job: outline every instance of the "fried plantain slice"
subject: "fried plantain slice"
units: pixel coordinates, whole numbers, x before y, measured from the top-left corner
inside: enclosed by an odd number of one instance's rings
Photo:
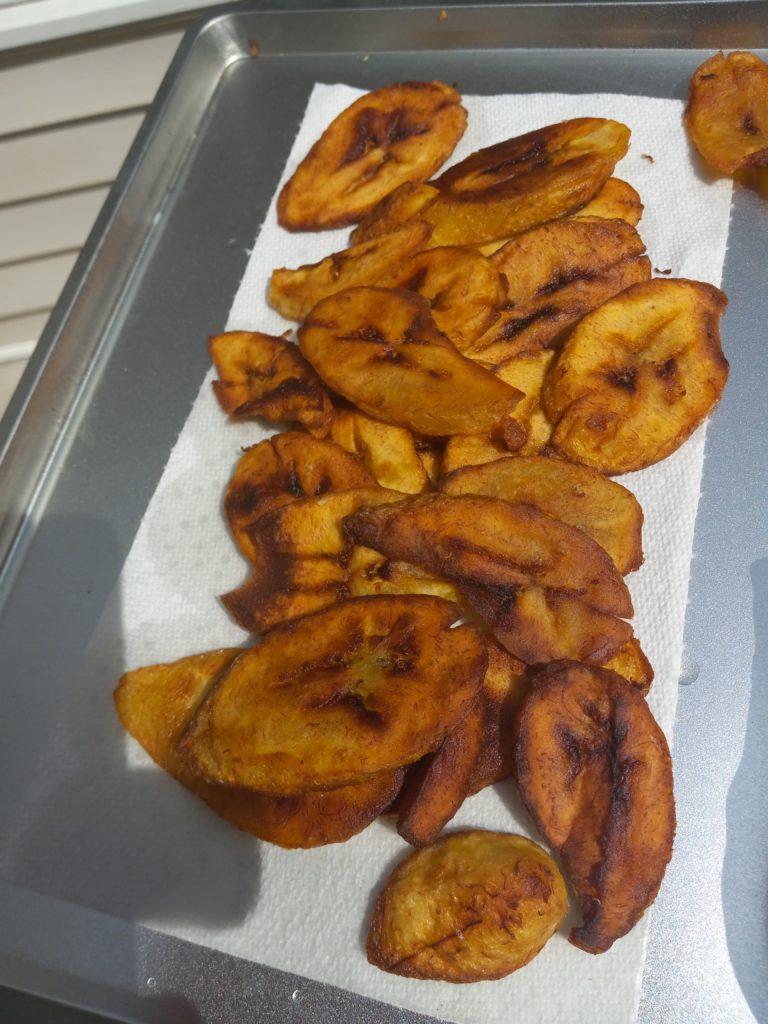
[[[521,836],[478,830],[455,833],[411,854],[393,870],[374,908],[366,946],[369,962],[383,970],[408,977],[461,983],[501,978],[524,966],[539,952],[559,926],[568,908],[568,899],[564,881],[554,861],[540,846]]]
[[[628,182],[611,176],[588,204],[568,216],[575,219],[598,217],[609,219],[621,219],[633,226],[637,225],[642,217],[644,206],[638,193]]]
[[[441,466],[441,479],[445,479],[456,471],[464,467],[488,464],[512,455],[502,440],[490,436],[476,435],[455,435],[447,440],[443,455]]]
[[[375,486],[376,481],[360,460],[333,442],[298,432],[285,432],[267,439],[247,449],[238,461],[224,499],[225,515],[237,543],[244,555],[252,562],[256,556],[249,529],[262,515],[302,497],[317,497],[327,493]]]
[[[535,586],[548,587],[579,598],[594,608],[611,615],[632,616],[632,603],[627,587],[607,553],[582,531],[559,521],[529,505],[514,505],[495,497],[437,494],[418,495],[386,506],[361,508],[344,519],[344,530],[354,542],[373,548],[390,558],[405,560],[465,587],[515,588]]]
[[[273,630],[255,647],[244,653],[211,691],[181,740],[180,753],[204,779],[281,795],[343,786],[414,762],[436,748],[467,712],[480,687],[487,657],[482,637],[471,624],[456,626],[457,606],[433,597],[403,597],[365,597],[346,601]]]
[[[551,439],[552,425],[542,406],[541,393],[548,369],[555,357],[554,349],[541,350],[517,355],[507,359],[493,368],[493,372],[507,383],[523,391],[525,396],[510,414],[509,420],[517,425],[522,437],[515,445],[515,453],[521,455],[535,455],[547,448]]]
[[[448,246],[429,249],[411,256],[377,282],[381,287],[400,288],[416,292],[428,300],[435,324],[453,343],[460,351],[465,351],[488,328],[498,315],[505,300],[505,285],[496,267],[475,249],[455,246]]]
[[[672,851],[675,819],[671,760],[666,740],[638,689],[611,671],[570,663],[548,666],[533,681],[518,718],[517,741],[517,777],[522,797],[547,843],[558,852],[579,900],[584,923],[571,931],[570,941],[589,952],[603,952],[633,927],[656,896]]]
[[[410,429],[419,434],[438,437],[458,433],[483,433],[499,423],[516,405],[521,393],[459,353],[446,336],[437,330],[426,300],[413,292],[377,288],[355,288],[336,294],[318,304],[298,333],[302,352],[327,384],[370,416]]]
[[[420,493],[430,487],[430,479],[415,437],[407,428],[396,426],[368,416],[355,409],[337,409],[330,427],[330,438],[348,452],[353,453],[361,460],[378,483],[383,487],[408,493]]]
[[[542,456],[519,456],[483,465],[457,470],[442,482],[441,489],[448,494],[482,494],[503,499],[514,504],[529,504],[581,530],[596,541],[610,556],[620,573],[624,575],[639,568],[643,561],[641,534],[643,519],[642,508],[633,494],[624,487],[588,467]]]
[[[465,130],[467,117],[456,90],[441,82],[406,82],[381,88],[358,99],[337,117],[313,146],[280,193],[277,205],[278,223],[290,230],[313,230],[344,226],[356,222],[382,198],[405,181],[426,181],[447,159]]]
[[[458,603],[462,602],[457,586],[418,567],[402,561],[388,559],[379,552],[361,545],[355,545],[350,555],[348,565],[348,593],[353,597],[380,594],[421,594],[439,597]]]
[[[319,301],[346,288],[374,284],[397,268],[412,255],[424,247],[433,229],[425,222],[412,220],[386,234],[334,253],[317,263],[293,269],[280,268],[273,271],[270,282],[268,302],[287,319],[302,321]]]
[[[210,354],[221,379],[213,382],[213,389],[223,410],[236,420],[262,417],[272,423],[298,422],[314,435],[324,437],[327,433],[333,413],[330,396],[317,374],[302,356],[297,346],[283,338],[256,332],[234,331],[209,338]]]
[[[325,792],[321,791],[281,798],[205,782],[192,772],[178,755],[176,744],[209,690],[243,650],[227,649],[190,656],[173,663],[143,668],[124,674],[115,692],[116,707],[124,727],[142,746],[157,764],[234,826],[259,838],[287,848],[307,848],[346,840],[370,824],[394,799],[402,783],[403,770],[388,771],[363,782]]]
[[[614,656],[604,663],[605,668],[615,672],[627,680],[645,696],[650,689],[654,676],[652,665],[643,651],[636,637],[632,637],[627,642]]]
[[[409,220],[416,219],[423,208],[440,194],[436,187],[424,182],[409,181],[404,183],[382,198],[360,221],[349,237],[353,245],[378,237],[393,230]]]
[[[440,196],[421,210],[419,216],[433,224],[432,245],[480,245],[495,239],[506,238],[574,211],[592,199],[612,173],[614,165],[627,151],[630,133],[624,124],[599,118],[578,118],[549,126],[480,150],[449,169],[433,182],[440,191]]]
[[[535,228],[513,239],[491,257],[491,261],[507,281],[507,306],[485,332],[478,337],[466,354],[494,364],[553,345],[587,313],[631,285],[651,278],[651,265],[645,253],[645,244],[631,225],[622,220],[593,217],[561,220]]]
[[[681,279],[656,279],[632,287],[583,319],[570,336],[548,373],[541,393],[545,410],[555,425],[552,441],[555,448],[568,458],[612,475],[636,470],[660,461],[678,448],[709,413],[722,394],[729,370],[719,339],[719,318],[728,300],[721,291],[707,284]]]
[[[744,51],[734,51],[725,56],[721,50],[702,64],[692,75],[684,118],[690,139],[702,157],[710,166],[727,175],[745,171],[760,172],[768,179],[768,65],[755,54]]]
[[[250,632],[259,633],[281,623],[335,603],[347,596],[349,581],[348,564],[352,546],[342,531],[342,521],[345,516],[362,505],[371,506],[381,502],[398,501],[403,497],[400,493],[373,486],[292,501],[261,516],[247,531],[253,565],[251,576],[242,586],[222,596],[222,603],[237,624]]]
[[[528,666],[512,655],[491,636],[487,636],[488,664],[482,683],[481,696],[484,707],[484,726],[481,750],[475,762],[468,793],[473,794],[485,787],[508,777],[514,770],[514,722],[523,698],[528,688]]]

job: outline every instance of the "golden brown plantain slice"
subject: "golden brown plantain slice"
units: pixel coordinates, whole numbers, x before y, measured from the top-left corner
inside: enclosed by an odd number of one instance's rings
[[[444,450],[441,466],[441,479],[445,479],[454,472],[464,467],[488,464],[512,455],[503,440],[488,436],[478,435],[455,435],[449,438]]]
[[[421,209],[439,195],[439,190],[430,184],[422,182],[405,182],[378,202],[360,221],[350,236],[351,243],[356,244],[378,237],[393,230],[409,220],[417,218]]]
[[[658,278],[630,288],[584,318],[574,330],[547,375],[542,393],[544,408],[555,426],[551,443],[568,458],[612,475],[637,470],[661,460],[677,449],[703,420],[719,399],[727,378],[729,368],[720,344],[718,323],[727,300],[722,292],[707,284],[682,279],[672,280]]]
[[[426,494],[381,507],[363,507],[346,518],[343,529],[357,543],[373,548],[390,558],[406,560],[461,586],[477,587],[514,588],[536,586],[558,590],[587,602],[591,607],[611,615],[632,616],[632,604],[627,587],[607,553],[586,534],[528,505],[513,505],[497,498],[473,495]]]
[[[484,706],[484,730],[481,750],[475,763],[468,791],[474,793],[489,785],[508,777],[514,771],[514,722],[521,702],[528,689],[528,667],[512,655],[492,637],[488,636],[486,640],[488,651],[488,666],[482,682],[481,696]]]
[[[285,432],[274,436],[246,449],[237,464],[226,493],[224,503],[225,514],[236,541],[245,556],[252,562],[256,556],[248,530],[262,515],[302,497],[317,497],[327,493],[375,486],[376,481],[360,460],[335,443],[298,432]]]
[[[344,841],[362,830],[392,802],[402,784],[403,770],[382,773],[364,782],[325,792],[321,791],[283,798],[205,782],[191,771],[177,753],[177,743],[207,693],[242,650],[230,649],[190,656],[173,663],[138,669],[123,675],[115,692],[115,702],[123,725],[157,763],[231,824],[262,839],[289,848],[305,848]]]
[[[571,931],[570,941],[589,952],[603,952],[633,927],[657,895],[672,849],[675,821],[671,760],[666,740],[638,689],[611,671],[570,663],[547,667],[534,679],[518,720],[517,774],[521,795],[546,841],[558,852],[578,898],[585,923]]]
[[[297,499],[261,516],[247,531],[253,563],[251,577],[238,588],[222,596],[223,605],[238,624],[250,632],[259,633],[281,623],[335,603],[347,596],[349,580],[348,564],[352,545],[342,531],[342,519],[360,506],[401,500],[402,494],[374,486],[324,495],[315,498]]]
[[[283,338],[256,332],[234,331],[215,336],[209,339],[210,354],[221,379],[213,382],[213,389],[223,410],[236,420],[262,417],[273,423],[297,421],[316,436],[326,436],[333,413],[331,400],[320,378],[303,357],[297,346]]]
[[[400,288],[416,292],[428,300],[435,324],[453,343],[460,351],[465,351],[495,320],[505,300],[505,286],[499,273],[492,263],[473,248],[447,246],[429,249],[411,256],[377,282],[381,287]]]
[[[181,754],[205,779],[282,795],[346,785],[414,762],[436,748],[461,719],[477,695],[488,658],[482,638],[473,625],[453,626],[459,616],[457,607],[433,597],[358,597],[275,629],[257,646],[242,655],[209,695],[181,741]]]
[[[628,183],[622,179],[610,177],[589,203],[576,212],[568,215],[572,218],[599,217],[607,219],[621,219],[633,226],[637,225],[642,217],[644,206],[637,191]]]
[[[431,574],[425,570],[406,562],[388,559],[377,551],[363,546],[355,545],[352,549],[348,563],[348,590],[351,597],[372,595],[401,594],[421,594],[439,597],[458,603],[462,601],[456,585]]]
[[[555,352],[549,348],[538,351],[517,355],[495,366],[494,373],[501,379],[524,392],[525,396],[510,414],[510,420],[517,424],[522,435],[521,442],[516,445],[515,452],[520,455],[535,455],[548,447],[552,431],[552,426],[541,404],[541,392],[548,369],[555,357]]]
[[[440,196],[421,210],[419,216],[433,224],[432,245],[478,245],[500,238],[507,238],[543,223],[563,216],[585,205],[599,190],[611,174],[615,164],[626,152],[631,131],[623,124],[599,118],[579,118],[551,125],[478,151],[445,172],[432,183],[440,189]]]
[[[521,393],[462,355],[435,326],[426,300],[413,292],[376,288],[357,288],[342,292],[320,302],[298,333],[302,352],[327,384],[372,417],[403,426],[423,435],[440,437],[456,433],[483,433],[498,424],[516,405]]]
[[[517,457],[459,470],[443,481],[441,489],[448,494],[482,494],[503,499],[514,504],[529,504],[581,530],[596,541],[611,557],[618,570],[624,575],[639,568],[643,561],[641,537],[643,516],[640,504],[629,490],[588,467],[542,456]]]
[[[604,663],[603,667],[615,672],[630,682],[645,696],[649,690],[654,677],[654,672],[650,662],[643,651],[638,640],[633,636],[614,656]]]
[[[455,833],[413,853],[393,870],[375,905],[366,945],[369,962],[388,972],[409,977],[461,983],[502,978],[528,963],[542,948],[559,926],[568,908],[567,888],[555,863],[540,846],[521,836],[483,831]]]
[[[353,409],[337,409],[330,427],[330,438],[348,452],[353,453],[360,459],[381,486],[406,493],[420,493],[430,487],[430,479],[415,437],[407,428],[393,425],[373,418]]]
[[[685,113],[685,124],[693,144],[707,163],[724,174],[733,175],[741,171],[762,172],[768,182],[768,65],[755,54],[743,51],[734,51],[725,56],[721,51],[704,62],[695,72],[690,82],[688,102]]]
[[[269,292],[269,303],[288,319],[302,321],[319,301],[346,288],[374,284],[398,267],[410,256],[424,247],[431,233],[431,226],[422,221],[410,221],[391,232],[332,254],[318,263],[293,269],[282,268],[272,271]]]
[[[460,95],[450,86],[436,82],[408,82],[384,87],[359,98],[337,117],[314,145],[280,193],[277,206],[278,223],[290,230],[312,230],[343,226],[357,221],[381,199],[405,181],[425,181],[446,161],[466,128],[466,112],[460,103]]]

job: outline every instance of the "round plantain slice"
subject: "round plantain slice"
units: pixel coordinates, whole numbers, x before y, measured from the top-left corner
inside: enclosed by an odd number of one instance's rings
[[[522,394],[461,354],[445,335],[437,329],[426,299],[411,291],[370,287],[348,289],[319,302],[298,332],[302,353],[326,383],[368,415],[430,437],[440,437],[458,433],[485,433],[501,422],[516,405]]]
[[[394,869],[375,905],[367,940],[368,961],[382,970],[409,977],[458,983],[499,979],[528,964],[559,927],[568,907],[566,887],[556,864],[542,848],[525,837],[502,833],[479,830],[455,833],[411,854]]]
[[[317,230],[355,223],[382,198],[406,181],[426,181],[448,158],[466,128],[467,115],[456,90],[441,82],[409,82],[383,87],[358,99],[337,117],[314,145],[280,193],[277,206],[278,222],[288,230]]]
[[[460,613],[455,605],[433,597],[364,597],[350,600],[272,630],[259,645],[244,653],[211,691],[181,741],[180,750],[187,763],[205,779],[283,796],[342,786],[415,762],[440,744],[466,713],[478,694],[487,659],[483,638],[472,625],[454,626]]]
[[[640,469],[666,458],[686,440],[719,400],[727,379],[728,366],[719,341],[719,318],[728,300],[722,292],[708,284],[682,279],[656,279],[631,287],[584,318],[573,331],[547,375],[541,395],[545,411],[555,425],[551,444],[566,457],[612,475]]]
[[[564,869],[577,895],[584,923],[571,931],[571,942],[591,953],[603,952],[634,926],[657,895],[672,849],[675,821],[671,760],[666,740],[639,690],[614,672],[568,662],[550,665],[534,678],[517,721],[517,777],[521,795],[547,843],[560,854]]]

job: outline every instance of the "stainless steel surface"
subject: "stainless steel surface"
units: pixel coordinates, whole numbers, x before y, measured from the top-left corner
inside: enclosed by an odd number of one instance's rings
[[[415,76],[457,81],[466,93],[597,90],[683,98],[691,71],[714,47],[768,47],[768,3],[490,5],[327,10],[222,13],[186,39],[0,429],[0,642],[4,712],[0,726],[0,828],[13,829],[65,695],[207,366],[203,336],[221,327],[314,81],[343,81],[364,87]],[[768,968],[765,937],[768,825],[765,779],[768,708],[765,697],[768,579],[765,324],[768,320],[768,208],[750,193],[737,191],[725,283],[731,301],[725,325],[733,378],[710,429],[686,637],[688,662],[699,678],[681,690],[675,746],[680,816],[676,854],[653,919],[640,1018],[643,1024],[745,1024],[768,1021]],[[26,891],[0,882],[0,982],[134,1021],[355,1021],[415,1021],[423,1018],[185,943],[95,912],[69,894]]]

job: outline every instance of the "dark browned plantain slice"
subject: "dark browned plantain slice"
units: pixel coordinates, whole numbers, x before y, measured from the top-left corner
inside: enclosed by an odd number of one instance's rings
[[[567,889],[555,863],[542,848],[524,837],[492,832],[472,831],[455,833],[413,853],[393,870],[375,905],[366,945],[369,962],[388,972],[409,977],[461,983],[501,978],[528,963],[556,931],[568,907]]]
[[[360,221],[350,236],[351,243],[355,244],[375,238],[394,230],[406,221],[418,218],[420,210],[439,195],[439,190],[430,184],[419,182],[405,182],[378,202]]]
[[[314,145],[280,193],[277,206],[278,223],[290,230],[312,230],[343,226],[357,221],[381,199],[405,181],[425,181],[444,163],[466,128],[466,113],[455,90],[442,82],[406,82],[381,88],[358,99],[337,117]]]
[[[462,355],[436,327],[425,299],[411,291],[376,288],[357,288],[344,291],[319,303],[299,331],[300,349],[326,383],[370,416],[408,428],[421,435],[441,437],[456,433],[483,433],[501,422],[516,405],[521,393]]]
[[[555,425],[552,443],[564,456],[612,475],[639,469],[666,458],[686,440],[719,400],[728,375],[728,366],[719,341],[719,318],[728,300],[722,292],[706,283],[658,278],[630,288],[584,318],[573,331],[547,375],[542,392],[544,408]]]
[[[383,487],[408,493],[420,493],[430,488],[430,479],[415,437],[407,428],[383,422],[354,409],[337,409],[330,427],[330,438],[347,451],[354,454],[363,462],[377,482]]]
[[[511,236],[574,211],[592,199],[612,173],[615,163],[627,152],[630,130],[618,122],[597,118],[580,118],[551,125],[478,151],[445,172],[433,182],[440,190],[440,196],[421,210],[419,216],[434,225],[431,245],[476,245]]]
[[[521,795],[546,841],[558,852],[579,900],[584,923],[571,931],[570,941],[589,952],[603,952],[634,926],[657,895],[672,849],[675,821],[671,760],[666,740],[638,689],[611,671],[570,663],[549,666],[534,678],[517,723],[517,774]]]
[[[326,436],[333,414],[331,400],[322,382],[296,346],[285,339],[256,332],[234,331],[211,337],[209,341],[210,354],[221,379],[213,382],[213,388],[222,409],[234,419],[241,420],[261,417],[273,423],[298,422],[316,436]]]
[[[248,529],[264,514],[300,498],[315,497],[328,493],[375,486],[376,481],[360,460],[333,442],[297,432],[285,432],[274,436],[247,449],[238,461],[226,493],[224,503],[225,514],[236,541],[245,556],[252,562],[256,556]]]
[[[311,790],[344,786],[414,762],[436,748],[463,717],[477,696],[487,661],[484,641],[473,625],[455,625],[459,611],[455,605],[435,598],[413,597],[367,597],[350,600],[271,631],[257,647],[244,653],[211,691],[180,743],[181,754],[204,779],[289,796]]]
[[[474,793],[489,785],[506,778],[514,771],[514,723],[519,707],[528,687],[528,667],[513,656],[492,637],[488,636],[486,640],[488,651],[488,665],[483,680],[481,694],[485,709],[482,748],[475,763],[468,791]]]
[[[190,656],[173,663],[138,669],[123,675],[115,692],[115,702],[123,725],[157,763],[231,824],[262,839],[287,848],[307,848],[346,840],[370,824],[394,799],[402,782],[403,770],[386,772],[367,781],[325,792],[321,791],[281,798],[205,782],[192,772],[177,753],[177,743],[207,693],[219,677],[243,651],[230,649]]]
[[[608,552],[619,571],[624,575],[639,568],[643,560],[641,537],[643,516],[640,504],[629,490],[592,469],[561,460],[538,456],[518,457],[458,470],[445,479],[441,488],[447,494],[482,494],[503,499],[516,504],[529,504],[583,531]]]

